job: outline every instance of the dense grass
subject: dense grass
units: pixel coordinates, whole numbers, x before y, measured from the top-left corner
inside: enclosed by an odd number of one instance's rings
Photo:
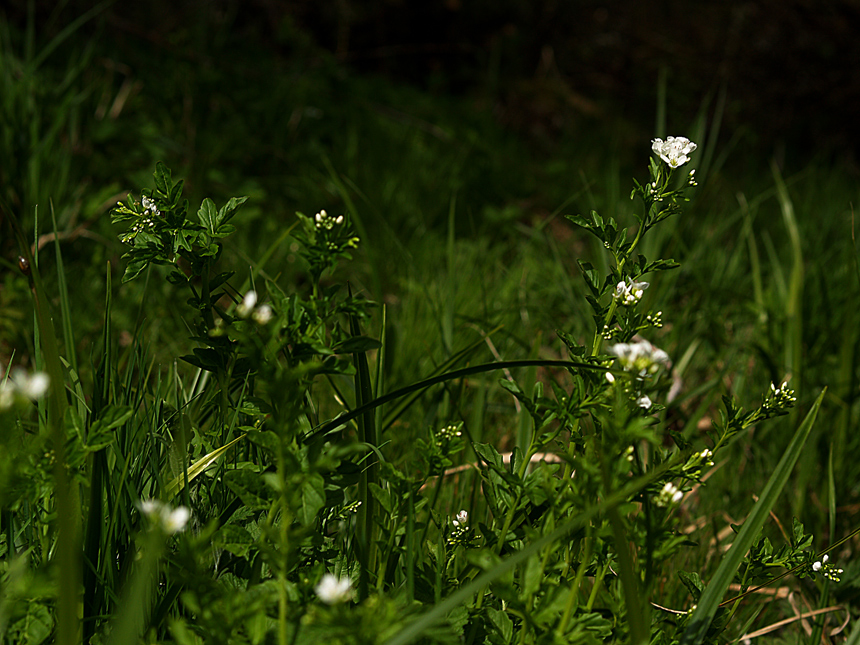
[[[483,443],[502,453],[529,450],[533,427],[525,406],[497,382],[514,379],[529,396],[535,383],[573,385],[580,376],[544,365],[474,373],[428,390],[402,410],[395,401],[365,415],[334,449],[300,441],[296,433],[433,374],[500,360],[571,358],[557,330],[588,346],[595,328],[577,260],[609,269],[603,246],[561,216],[595,211],[633,227],[636,204],[628,199],[633,175],[643,182],[650,137],[622,123],[590,119],[549,148],[502,129],[480,97],[451,99],[351,74],[297,34],[291,56],[280,56],[192,30],[180,54],[145,46],[102,52],[6,31],[2,35],[5,131],[27,132],[27,138],[3,138],[4,158],[17,160],[4,175],[0,352],[2,363],[49,371],[55,386],[48,400],[4,416],[1,628],[11,640],[77,642],[78,634],[57,632],[84,616],[81,635],[88,638],[113,625],[115,643],[150,626],[146,642],[194,643],[193,629],[215,642],[286,642],[286,636],[342,642],[406,642],[410,628],[427,639],[550,642],[517,611],[541,606],[534,578],[555,556],[554,542],[571,534],[563,570],[590,595],[581,639],[635,638],[646,618],[614,615],[626,585],[606,582],[610,559],[590,561],[583,514],[564,524],[564,513],[535,492],[528,514],[506,516],[486,495],[508,495],[500,481],[469,468],[446,479],[428,479],[428,432],[461,422],[467,439],[444,456],[444,468],[493,459]],[[852,225],[857,170],[821,156],[794,167],[776,161],[748,136],[718,137],[719,100],[703,102],[702,117],[669,130],[698,140],[699,187],[683,214],[660,224],[640,247],[649,259],[674,257],[682,268],[653,275],[641,306],[663,312],[665,326],[648,337],[673,358],[672,376],[683,387],[659,420],[701,450],[726,393],[748,410],[758,407],[769,385],[788,379],[799,400],[791,414],[743,429],[721,453],[705,484],[686,497],[674,519],[680,529],[699,528],[648,586],[649,601],[685,610],[693,603],[677,571],[714,579],[726,546],[773,475],[791,479],[758,520],[775,545],[786,543],[796,516],[820,552],[855,529],[860,479],[857,395],[860,276]],[[355,354],[355,373],[341,365],[306,390],[311,412],[294,410],[277,392],[303,392],[293,372],[273,370],[232,382],[178,360],[204,341],[191,341],[200,314],[158,266],[122,286],[124,249],[107,212],[126,191],[148,187],[158,159],[185,178],[193,215],[205,195],[221,206],[233,195],[249,195],[219,263],[236,274],[221,306],[255,286],[270,302],[278,296],[269,279],[296,297],[340,283],[383,306],[325,318],[326,342],[361,334],[384,341]],[[353,258],[317,283],[308,273],[293,212],[348,214],[361,243]],[[826,625],[825,634],[857,607],[858,567],[849,560],[856,538],[830,554],[845,570],[841,583],[827,586],[791,576],[782,582],[812,607],[844,606]],[[194,510],[193,529],[176,539],[148,528],[138,501],[155,496]],[[499,540],[485,552],[445,551],[449,520],[463,507]],[[789,598],[745,602],[723,638],[729,640],[794,614]],[[356,565],[357,606],[314,606],[313,586],[331,566],[345,575]],[[90,436],[79,453],[67,446],[68,474],[44,453],[65,431]],[[14,258],[51,231],[39,245],[37,294]],[[792,471],[777,468],[798,427],[810,433]],[[795,622],[768,637],[817,640],[821,626],[807,637]],[[268,351],[247,332],[242,350],[263,363]],[[380,447],[381,467],[350,439]],[[16,246],[10,229],[14,213],[26,239]],[[343,504],[364,502],[353,525]],[[77,508],[55,526],[52,511]],[[144,581],[157,570],[163,572],[156,590]],[[517,587],[502,568],[517,568]],[[613,542],[608,519],[602,548]],[[434,633],[428,615],[447,625]],[[616,509],[600,495],[607,518]],[[283,404],[275,414],[259,401]]]

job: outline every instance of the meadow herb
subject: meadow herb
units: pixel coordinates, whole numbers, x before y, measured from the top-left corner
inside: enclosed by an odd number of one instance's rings
[[[52,375],[13,371],[0,386],[0,419],[16,458],[0,462],[4,578],[7,588],[0,603],[0,632],[41,644],[69,624],[74,632],[66,642],[280,643],[467,643],[722,643],[741,615],[740,599],[777,578],[776,569],[838,582],[843,571],[811,552],[813,538],[796,518],[780,547],[761,531],[802,452],[824,397],[819,395],[802,422],[714,573],[695,557],[697,494],[742,433],[790,412],[798,399],[787,383],[771,384],[757,408],[747,411],[729,395],[701,433],[697,413],[674,401],[685,390],[674,372],[687,356],[658,331],[675,323],[673,312],[655,309],[664,272],[680,267],[673,259],[646,259],[650,230],[683,210],[696,170],[679,183],[672,173],[691,161],[698,145],[683,137],[653,140],[648,182],[633,185],[637,224],[591,214],[568,218],[598,239],[604,262],[578,262],[590,315],[587,334],[557,330],[564,358],[480,361],[477,349],[493,344],[486,333],[402,389],[388,388],[387,364],[398,359],[388,334],[387,313],[351,283],[341,285],[341,268],[359,248],[360,219],[351,214],[299,214],[282,240],[295,254],[301,278],[287,282],[257,264],[246,278],[225,265],[225,246],[239,227],[246,197],[233,197],[220,207],[206,197],[192,219],[182,184],[163,163],[157,163],[153,185],[117,204],[110,214],[125,247],[123,283],[163,276],[186,324],[189,340],[168,365],[155,365],[139,331],[119,362],[112,337],[109,281],[102,352],[87,383],[49,344],[41,350],[51,359]],[[61,535],[51,526],[51,512],[69,517],[66,571],[83,571],[82,582],[50,583],[52,558]],[[516,441],[504,447],[489,429],[487,396],[505,393],[508,416],[516,420]],[[411,433],[404,447],[390,440],[399,426]],[[46,590],[32,607],[23,602],[41,583]],[[495,389],[480,376],[493,371],[504,375]],[[82,613],[60,618],[54,600]],[[56,490],[63,476],[75,485],[64,498]],[[34,293],[43,297],[37,262],[33,264]],[[722,600],[733,583],[742,595]],[[45,317],[39,334],[54,333]]]

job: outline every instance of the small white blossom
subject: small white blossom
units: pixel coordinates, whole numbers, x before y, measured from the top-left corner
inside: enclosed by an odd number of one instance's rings
[[[636,400],[637,405],[642,408],[648,410],[652,405],[652,401],[648,396],[643,394]]]
[[[453,521],[453,526],[464,529],[468,527],[468,512],[465,510],[461,510]]]
[[[617,285],[613,295],[617,299],[624,305],[629,306],[637,303],[643,296],[644,290],[648,288],[649,283],[645,282],[636,282],[629,278],[625,281],[621,281]]]
[[[661,490],[658,496],[654,500],[656,505],[663,507],[680,502],[683,497],[683,493],[675,486],[671,482],[667,482]]]
[[[160,212],[156,206],[155,202],[151,199],[145,196],[141,197],[141,204],[144,209],[143,215],[156,215],[156,216],[160,215]]]
[[[255,322],[261,325],[265,325],[270,322],[273,316],[273,312],[271,306],[267,304],[264,304],[257,308],[254,312],[252,316]]]
[[[690,161],[689,154],[693,152],[698,146],[685,137],[673,137],[669,136],[665,142],[661,139],[657,138],[652,141],[652,150],[656,154],[673,169],[677,168]]]
[[[333,574],[326,573],[315,588],[315,592],[321,601],[329,605],[339,604],[350,600],[353,592],[349,578],[339,578]]]
[[[247,318],[253,311],[256,305],[257,299],[257,295],[254,290],[250,290],[245,295],[242,303],[237,308],[237,314],[242,318]]]
[[[614,383],[615,379],[614,375],[610,372],[606,372],[605,375],[606,380],[610,383]]]
[[[139,507],[143,514],[147,516],[150,521],[157,526],[168,535],[172,535],[183,530],[191,516],[190,510],[183,506],[178,507],[174,509],[158,500],[146,500],[140,502]]]
[[[15,368],[11,373],[8,379],[4,379],[0,376],[0,410],[10,408],[17,401],[23,401],[27,400],[34,401],[42,398],[47,392],[50,382],[48,375],[43,372],[35,372],[29,375],[23,368]],[[0,369],[1,376],[4,370]]]

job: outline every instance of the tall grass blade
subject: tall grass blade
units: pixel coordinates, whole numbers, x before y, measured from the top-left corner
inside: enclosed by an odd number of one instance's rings
[[[356,530],[360,568],[359,589],[359,596],[362,601],[368,596],[370,584],[369,577],[375,566],[375,502],[371,490],[371,484],[377,484],[378,476],[378,467],[375,455],[368,455],[368,463],[362,470],[359,482],[358,498],[360,505],[358,509]],[[364,351],[353,354],[356,370],[355,379],[356,409],[364,409],[357,417],[360,441],[374,450],[379,448],[374,417],[374,408],[367,405],[374,400],[371,379],[367,359]],[[355,337],[362,336],[357,317],[350,315],[350,333]]]
[[[247,436],[246,434],[242,434],[226,444],[203,456],[188,468],[187,472],[181,473],[172,480],[165,486],[164,495],[164,501],[168,502],[185,488],[185,486],[194,480],[200,475],[221,456]]]
[[[81,640],[79,613],[81,568],[79,543],[80,505],[78,486],[70,477],[66,469],[66,459],[64,418],[69,405],[64,386],[65,376],[49,303],[39,269],[17,219],[13,212],[7,210],[6,214],[16,236],[21,256],[29,263],[30,268],[40,345],[38,347],[51,383],[47,399],[47,422],[56,459],[54,466],[55,489],[58,528],[55,560],[59,574],[57,625],[57,645],[71,645]]]
[[[681,645],[697,645],[703,643],[709,627],[735,574],[749,549],[759,534],[769,514],[790,476],[814,424],[826,391],[826,387],[818,397],[804,420],[797,430],[756,503],[710,582],[704,591],[692,616],[691,621],[682,638]]]

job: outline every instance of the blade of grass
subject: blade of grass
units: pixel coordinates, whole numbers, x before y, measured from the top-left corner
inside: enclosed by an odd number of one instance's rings
[[[356,532],[360,567],[359,588],[359,600],[368,598],[370,583],[369,578],[375,567],[375,502],[371,490],[371,484],[378,484],[378,463],[372,454],[368,456],[368,465],[362,469],[359,481],[358,498],[360,504],[358,508]],[[353,356],[356,368],[355,381],[356,409],[364,409],[357,417],[360,441],[374,449],[378,449],[378,441],[374,416],[375,407],[367,407],[373,400],[373,389],[367,359],[364,352],[356,352]],[[357,317],[350,314],[350,333],[355,337],[362,336]]]
[[[422,391],[436,384],[476,374],[512,368],[536,366],[571,368],[593,370],[604,372],[612,371],[607,368],[588,363],[562,360],[536,360],[527,359],[521,360],[503,361],[472,366],[437,375],[415,383],[372,400],[365,404],[347,413],[339,415],[313,430],[304,440],[308,440],[333,433],[350,421],[357,418],[368,410],[374,409],[386,403],[411,394]],[[624,377],[626,373],[613,371],[617,378]]]
[[[65,414],[69,405],[64,386],[64,373],[49,304],[39,269],[17,219],[12,210],[4,209],[18,241],[20,255],[29,263],[34,306],[36,311],[39,342],[36,346],[40,350],[51,384],[47,398],[47,422],[51,432],[52,446],[56,459],[54,469],[57,516],[57,546],[55,559],[59,573],[57,645],[71,645],[81,640],[81,626],[78,612],[80,599],[80,556],[79,541],[80,507],[78,486],[69,476],[66,469],[65,431],[64,424]]]
[[[246,434],[242,434],[231,441],[202,457],[188,468],[187,473],[183,472],[168,483],[165,488],[164,495],[165,502],[169,502],[174,497],[183,490],[186,485],[195,479],[201,474],[214,462],[236,444],[245,438]]]
[[[754,542],[785,485],[800,455],[813,426],[826,391],[826,387],[818,397],[804,420],[797,430],[752,510],[729,550],[702,595],[681,640],[681,645],[698,645],[703,642],[724,595],[745,555]]]

